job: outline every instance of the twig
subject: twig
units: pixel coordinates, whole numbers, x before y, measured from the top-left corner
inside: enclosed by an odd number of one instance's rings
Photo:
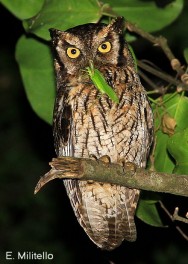
[[[188,197],[188,176],[184,175],[177,175],[164,173],[160,173],[153,171],[146,170],[142,168],[138,168],[132,163],[126,163],[124,167],[120,165],[111,163],[105,163],[99,160],[94,160],[81,158],[65,157],[61,157],[55,158],[49,163],[52,168],[49,172],[44,175],[39,181],[35,189],[35,194],[48,182],[56,178],[67,179],[76,179],[90,181],[106,182],[119,185],[125,186],[131,188],[137,188],[137,189],[169,193]]]
[[[168,216],[172,221],[174,220],[173,217],[165,206],[162,202],[163,201],[159,201],[159,203],[161,207]],[[181,235],[184,239],[188,241],[188,237],[179,226],[175,225],[177,226],[175,226],[177,230]]]
[[[172,216],[168,210],[165,206],[162,201],[159,201],[159,203],[161,207],[171,220],[172,220]]]
[[[179,226],[176,226],[176,228],[178,231],[186,241],[188,241],[188,237],[182,230]]]
[[[139,60],[138,59],[137,63],[139,67],[154,75],[167,82],[173,84],[177,86],[179,85],[183,86],[184,84],[180,81],[176,79],[170,75],[161,71],[158,70],[154,68]]]
[[[154,94],[152,93],[162,94],[164,93],[162,88],[161,90],[152,80],[139,69],[138,68],[138,73],[141,78],[149,85],[152,89],[151,93]],[[151,92],[147,92],[148,94]]]
[[[167,82],[176,86],[177,86],[177,92],[188,91],[188,74],[186,73],[183,74],[180,79],[181,79],[181,81],[166,73],[160,70],[156,69],[152,66],[149,65],[143,61],[138,60],[137,63],[139,67],[140,68]],[[153,88],[153,92],[161,94],[164,94],[166,91],[166,89],[161,89],[156,87],[156,85],[146,76],[139,70],[138,71],[139,75]]]
[[[140,61],[137,62],[139,67],[151,73],[168,82],[176,85],[179,92],[184,91],[188,91],[188,74],[184,71],[183,67],[180,62],[175,56],[169,47],[167,41],[167,39],[162,36],[156,37],[145,31],[129,21],[126,21],[126,27],[130,32],[134,32],[143,38],[147,40],[157,46],[161,47],[161,48],[168,59],[169,59],[172,69],[176,71],[179,78],[180,76],[180,81],[165,73],[161,71],[159,71]]]
[[[186,215],[186,217],[183,217],[179,216],[178,212],[179,214],[179,209],[177,206],[174,211],[174,213],[172,217],[173,220],[180,221],[186,223],[188,223],[188,219]]]
[[[167,57],[170,61],[173,70],[175,70],[178,74],[179,77],[185,73],[182,67],[180,62],[174,55],[168,45],[167,42],[166,38],[165,38],[162,36],[156,37],[138,27],[134,24],[129,21],[126,21],[126,27],[130,32],[134,32],[142,37],[146,39],[157,46],[160,46],[163,51]]]

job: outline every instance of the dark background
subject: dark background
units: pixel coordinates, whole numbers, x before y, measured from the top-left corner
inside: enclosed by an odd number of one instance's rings
[[[7,263],[5,256],[5,251],[11,251],[16,255],[18,251],[28,251],[40,253],[44,251],[55,255],[53,261],[43,260],[39,263],[64,263],[68,264],[81,263],[125,263],[144,264],[148,263],[161,264],[188,264],[188,243],[177,231],[174,224],[161,212],[164,221],[170,228],[156,228],[145,224],[136,218],[139,239],[134,243],[123,242],[122,246],[110,253],[101,251],[89,239],[77,222],[67,198],[63,184],[60,180],[53,181],[34,197],[33,193],[34,188],[40,176],[49,170],[48,162],[55,156],[53,145],[52,128],[35,115],[30,106],[25,94],[18,67],[15,60],[15,46],[18,39],[24,32],[21,23],[0,5],[1,38],[0,45],[0,263]],[[182,49],[188,46],[188,35],[186,14],[188,14],[187,3],[183,13],[175,25],[165,29],[162,33],[170,39],[170,44],[176,55],[183,60]],[[151,45],[142,41],[138,53],[138,57],[143,55],[165,69],[169,68],[168,63],[159,51],[154,55]],[[177,205],[182,209],[181,213],[185,214],[187,199],[170,195],[164,195],[164,202],[171,212]],[[183,230],[188,233],[187,225],[180,224]],[[15,259],[12,263],[18,263]]]

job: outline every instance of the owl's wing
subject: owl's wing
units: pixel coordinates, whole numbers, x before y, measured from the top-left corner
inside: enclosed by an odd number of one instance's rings
[[[68,104],[67,100],[68,94],[65,89],[58,89],[56,99],[54,112],[53,125],[53,129],[54,143],[57,156],[73,156],[73,147],[71,138],[71,125],[72,115],[71,106],[69,105]]]
[[[148,133],[146,147],[147,145],[147,159],[151,150],[151,146],[153,142],[154,134],[153,117],[153,113],[151,109],[152,109],[148,98],[146,96],[146,100],[147,104],[144,110],[145,112],[146,123],[147,127],[147,131]]]

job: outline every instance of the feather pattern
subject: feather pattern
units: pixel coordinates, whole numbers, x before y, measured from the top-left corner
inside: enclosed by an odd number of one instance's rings
[[[99,24],[92,24],[84,25],[68,31],[66,38],[66,43],[70,41],[73,46],[73,33],[82,31],[88,28],[92,32],[86,33],[87,41],[96,41],[96,35],[101,38],[109,38],[115,47],[115,52],[122,52],[122,57],[115,58],[107,63],[108,57],[105,57],[106,63],[102,63],[99,56],[97,61],[93,58],[94,64],[100,70],[108,84],[112,87],[119,99],[119,104],[114,103],[106,94],[101,95],[81,69],[73,70],[74,65],[66,66],[65,59],[60,58],[65,55],[61,49],[63,45],[64,32],[57,38],[57,31],[53,40],[53,45],[57,54],[55,57],[55,64],[57,83],[57,94],[54,112],[54,136],[56,151],[58,156],[69,156],[89,158],[92,154],[99,158],[105,155],[109,156],[112,162],[122,164],[125,162],[132,162],[141,167],[145,167],[147,158],[152,141],[153,125],[153,119],[151,109],[144,89],[135,70],[133,61],[126,44],[117,44],[121,39],[119,26],[114,22],[107,26]],[[136,229],[134,221],[134,217],[139,195],[139,190],[126,188],[121,186],[104,183],[73,180],[64,180],[65,187],[76,216],[80,224],[94,243],[103,249],[112,250],[121,244],[124,239],[131,241],[135,241],[136,237]],[[75,42],[76,47],[81,42],[78,32]],[[87,42],[87,48],[93,45]],[[83,54],[83,48],[79,48]],[[90,58],[88,52],[88,64]]]

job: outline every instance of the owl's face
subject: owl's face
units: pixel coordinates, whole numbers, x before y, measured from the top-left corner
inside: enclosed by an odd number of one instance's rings
[[[115,20],[113,20],[111,24],[107,25],[99,23],[97,24],[87,24],[78,26],[70,29],[66,31],[62,31],[54,29],[50,30],[52,38],[52,45],[55,50],[55,54],[56,60],[58,65],[61,65],[61,70],[63,70],[67,73],[71,75],[77,76],[80,72],[82,70],[89,66],[91,60],[96,68],[100,69],[101,66],[105,65],[109,65],[119,66],[126,65],[127,61],[126,57],[127,51],[127,45],[126,45],[123,37],[124,19],[122,18],[118,18]]]

